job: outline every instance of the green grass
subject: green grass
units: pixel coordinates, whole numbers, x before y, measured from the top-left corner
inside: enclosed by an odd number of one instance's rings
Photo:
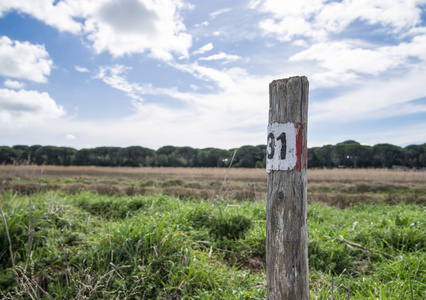
[[[10,192],[3,192],[0,202],[8,226],[15,268],[13,270],[5,224],[0,225],[0,290],[5,298],[18,299],[24,298],[65,299],[266,299],[266,279],[264,267],[260,262],[265,261],[265,204],[261,202],[220,201],[216,203],[195,199],[182,200],[162,195],[110,196],[87,192],[73,194],[44,192],[39,195],[36,213],[29,209],[30,196],[19,196]],[[311,299],[331,299],[332,281],[334,299],[357,299],[426,299],[426,212],[424,206],[403,204],[395,205],[378,204],[358,205],[342,210],[314,202],[308,209],[310,285]],[[353,248],[329,237],[341,238],[392,255],[396,259],[388,259],[379,254]],[[34,238],[29,257],[28,245],[29,227],[34,229]],[[35,196],[30,200],[34,207]]]

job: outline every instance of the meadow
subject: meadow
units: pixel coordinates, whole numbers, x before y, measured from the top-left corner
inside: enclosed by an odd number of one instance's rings
[[[266,172],[262,169],[120,168],[45,166],[41,175],[41,166],[0,166],[2,224],[0,228],[0,295],[5,299],[266,299],[265,254],[265,208]],[[426,299],[426,173],[410,171],[343,169],[308,170],[308,214],[310,286],[310,299]]]

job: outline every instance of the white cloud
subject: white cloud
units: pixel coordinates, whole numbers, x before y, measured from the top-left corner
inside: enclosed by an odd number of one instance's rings
[[[410,68],[426,61],[426,35],[414,36],[410,41],[394,45],[380,47],[359,41],[351,40],[346,40],[313,44],[312,46],[305,50],[299,52],[290,57],[289,61],[304,63],[308,64],[308,61],[317,61],[319,68],[312,64],[310,68],[312,72],[311,78],[319,85],[324,86],[335,86],[339,84],[346,83],[358,78],[363,75],[371,75],[376,76],[385,74],[390,70],[401,68]],[[414,58],[415,62],[411,62]]]
[[[77,138],[75,136],[71,134],[68,134],[64,137],[68,140],[74,140]]]
[[[215,11],[209,14],[210,18],[214,19],[215,18],[219,15],[221,15],[229,12],[233,10],[230,8],[223,8],[225,9],[220,9]]]
[[[5,79],[4,85],[9,88],[16,89],[21,89],[25,87],[25,84],[22,82],[11,80],[7,79],[6,81]]]
[[[188,57],[188,50],[192,44],[192,38],[187,32],[180,13],[183,10],[191,9],[194,7],[179,0],[164,0],[160,1],[150,0],[96,0],[92,1],[80,0],[63,0],[53,5],[51,0],[23,0],[21,1],[1,1],[0,6],[0,17],[10,11],[15,10],[29,15],[61,31],[68,31],[74,34],[82,34],[86,36],[96,53],[107,52],[116,57],[128,54],[148,52],[152,56],[158,59],[168,60],[172,58],[171,53]]]
[[[316,0],[297,1],[283,0],[254,0],[249,3],[249,8],[265,13],[258,25],[264,33],[284,42],[291,42],[293,46],[304,47],[301,51],[292,54],[289,59],[290,64],[295,63],[304,68],[312,83],[312,87],[332,87],[352,85],[368,80],[373,76],[383,76],[387,78],[407,72],[426,61],[426,27],[422,27],[422,8],[426,1],[422,0],[346,0],[338,1]]]
[[[268,104],[268,85],[271,80],[279,77],[275,74],[270,77],[250,75],[245,69],[235,68],[218,70],[192,63],[172,66],[201,80],[219,87],[210,93],[203,93],[199,90],[183,93],[174,88],[164,89],[145,84],[130,82],[126,76],[133,69],[120,65],[102,68],[97,76],[112,87],[121,90],[131,97],[132,93],[138,97],[145,95],[166,95],[171,98],[186,101],[185,109],[178,109],[161,105],[151,101],[134,101],[135,113],[128,117],[105,120],[95,120],[89,121],[58,119],[53,122],[47,120],[44,124],[28,127],[25,133],[26,139],[30,134],[30,140],[24,140],[26,144],[36,143],[49,144],[55,141],[55,136],[65,136],[71,133],[79,139],[68,140],[72,147],[102,146],[107,145],[125,146],[137,143],[155,149],[167,143],[178,146],[207,147],[212,146],[226,148],[238,147],[247,144],[258,144],[266,142],[266,131]],[[349,90],[340,96],[324,102],[311,102],[309,110],[310,123],[314,126],[331,120],[337,124],[346,122],[361,121],[368,118],[387,117],[403,113],[410,113],[424,109],[421,104],[409,101],[423,96],[420,91],[426,71],[411,74],[402,81],[376,82]],[[18,137],[25,134],[21,129],[14,131],[13,137],[6,132],[4,137],[12,144],[19,143]],[[414,136],[404,139],[404,133],[399,133],[384,142],[401,141],[411,142]],[[31,141],[32,135],[44,140]],[[366,141],[361,135],[357,140]],[[291,74],[279,74],[283,77],[287,77]],[[378,141],[372,138],[373,144]]]
[[[412,0],[360,0],[355,1],[351,0],[345,0],[341,2],[333,2],[325,4],[321,11],[316,17],[316,26],[322,26],[331,32],[340,32],[352,22],[358,19],[366,22],[369,24],[379,24],[384,27],[388,27],[393,31],[397,32],[407,28],[410,28],[420,23],[421,10],[418,6],[420,1]]]
[[[208,93],[203,93],[196,86],[189,92],[181,92],[176,88],[156,88],[151,85],[129,82],[126,75],[132,69],[120,65],[104,67],[97,76],[112,87],[125,92],[131,99],[136,110],[134,115],[116,122],[121,128],[128,127],[124,134],[134,135],[134,131],[129,128],[142,128],[138,133],[146,143],[155,143],[161,137],[155,147],[161,146],[165,142],[175,145],[189,143],[195,147],[218,146],[217,142],[224,147],[234,147],[244,144],[259,144],[259,137],[263,141],[264,129],[266,129],[268,101],[267,96],[268,84],[271,80],[265,77],[252,76],[243,69],[237,68],[218,70],[195,64],[178,64],[174,63],[170,65],[182,71],[189,73],[206,83],[218,87]],[[186,104],[181,108],[171,107],[140,99],[146,95],[158,95],[181,101]],[[246,133],[246,127],[253,128],[262,128]],[[184,141],[180,139],[183,135],[187,137]],[[114,132],[119,129],[109,129]],[[82,140],[81,133],[78,140]],[[167,127],[171,130],[163,130]]]
[[[192,84],[191,83],[190,88],[194,91],[196,91],[200,89],[200,87],[196,85]]]
[[[5,36],[0,37],[0,75],[7,77],[22,79],[25,79],[36,82],[47,82],[47,76],[49,76],[53,62],[49,59],[49,55],[44,46],[40,45],[36,45],[26,42],[13,41]]]
[[[311,86],[314,90],[314,88],[331,88],[340,86],[345,87],[352,84],[360,82],[360,77],[354,73],[340,73],[328,71],[319,71],[314,73],[310,74],[309,78],[311,82]]]
[[[198,101],[183,109],[177,109],[151,103],[137,102],[135,106],[136,112],[129,117],[104,120],[88,120],[84,121],[76,119],[71,120],[61,119],[52,122],[48,121],[43,124],[35,124],[24,129],[19,128],[13,131],[13,136],[6,129],[2,138],[11,144],[23,143],[28,144],[57,144],[57,137],[62,137],[72,132],[78,139],[70,141],[72,147],[85,147],[90,144],[92,147],[109,145],[114,146],[127,146],[138,144],[155,149],[168,144],[179,146],[189,145],[193,147],[217,147],[230,148],[248,144],[257,144],[265,140],[267,107],[267,97],[261,97],[252,91],[260,91],[262,95],[268,84],[260,84],[263,88],[258,90],[259,81],[251,79],[240,83],[251,87],[243,94],[239,94],[238,89],[223,91],[218,94],[190,94]],[[252,130],[247,133],[246,127],[255,128],[260,124],[262,130]],[[0,131],[4,128],[0,122]]]
[[[275,35],[280,41],[290,41],[293,37],[298,35],[318,38],[324,36],[324,32],[321,30],[315,30],[314,26],[309,20],[322,9],[324,0],[293,1],[289,0],[266,0],[264,1],[252,1],[249,7],[256,10],[269,14],[269,16],[260,21],[259,26],[265,33]]]
[[[237,55],[233,55],[224,53],[225,52],[220,52],[220,53],[212,55],[207,57],[202,57],[198,59],[201,60],[208,61],[219,60],[223,60],[232,61],[239,60],[241,57]]]
[[[75,70],[82,73],[89,72],[89,70],[87,68],[79,66],[75,66]]]
[[[424,89],[424,78],[426,78],[426,68],[419,68],[402,77],[395,78],[387,80],[375,79],[356,86],[352,88],[348,87],[347,92],[343,92],[341,95],[325,101],[315,102],[310,105],[309,111],[310,115],[309,120],[312,123],[330,122],[341,123],[359,121],[374,120],[391,117],[426,112],[426,104],[414,102],[414,100],[426,97],[426,93]]]
[[[252,1],[248,7],[269,14],[259,24],[266,34],[274,35],[278,39],[282,41],[291,41],[294,37],[303,36],[311,38],[315,40],[326,40],[330,34],[340,33],[351,24],[355,21],[359,20],[371,25],[379,25],[386,28],[389,32],[394,32],[404,33],[405,30],[420,24],[421,20],[421,10],[420,5],[426,1],[406,0],[345,0],[338,2],[334,1],[318,0],[295,1],[289,0],[265,0],[263,1]]]
[[[205,21],[199,24],[195,24],[194,26],[195,28],[202,27],[206,27],[210,24],[209,23],[208,21]]]
[[[343,74],[347,72],[355,72],[376,75],[392,67],[400,65],[403,61],[401,57],[395,56],[391,48],[388,47],[376,50],[366,49],[353,45],[348,41],[342,41],[338,42],[334,42],[314,44],[313,46],[290,57],[290,61],[318,60],[320,66],[330,70],[334,73]]]
[[[192,39],[190,35],[185,32],[185,26],[180,15],[180,10],[187,8],[182,1],[178,0],[150,1],[152,0],[113,0],[111,1],[99,1],[99,5],[87,16],[84,29],[96,52],[99,53],[106,51],[110,53],[114,56],[121,56],[126,54],[148,52],[156,58],[167,60],[171,59],[171,52],[175,53],[179,55],[188,56],[188,50],[192,44]]]
[[[100,67],[99,71],[95,78],[100,79],[110,86],[116,89],[120,90],[124,92],[131,98],[135,100],[143,100],[138,92],[139,86],[128,82],[126,77],[126,73],[132,69],[131,67],[127,67],[123,65],[113,65],[115,66]]]
[[[48,93],[42,93],[35,91],[31,91],[23,90],[17,91],[5,89],[0,89],[0,123],[3,123],[13,127],[28,124],[42,122],[48,119],[56,119],[66,114],[62,106],[58,106],[54,100],[50,97]]]
[[[294,40],[292,43],[293,45],[306,48],[307,46],[308,48],[308,43],[304,40],[300,40],[300,39],[298,40]]]
[[[57,1],[54,5],[52,0],[29,0],[9,1],[0,1],[0,17],[13,10],[27,14],[32,16],[38,20],[61,31],[68,31],[76,34],[80,32],[82,28],[82,24],[75,19],[77,11],[76,10],[78,4],[74,1],[67,0],[63,1]]]
[[[143,95],[164,95],[184,101],[188,100],[187,94],[182,93],[178,92],[175,88],[156,88],[149,84],[130,83],[127,78],[127,73],[133,69],[119,64],[112,66],[101,67],[96,77],[94,78],[100,79],[113,88],[123,91],[129,97],[133,100],[132,104],[136,107],[140,107],[140,103],[144,102]]]
[[[211,51],[214,47],[212,43],[209,43],[201,47],[193,52],[194,55],[201,54],[202,54],[208,51]]]

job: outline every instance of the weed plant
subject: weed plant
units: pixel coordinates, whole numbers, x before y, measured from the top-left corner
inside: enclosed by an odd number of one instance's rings
[[[104,195],[88,191],[71,194],[64,193],[42,192],[38,197],[37,209],[34,208],[34,196],[16,194],[6,191],[1,194],[0,203],[8,229],[3,224],[0,228],[0,295],[5,299],[238,299],[266,299],[265,256],[265,204],[261,202],[247,202],[219,200],[215,202],[198,199],[181,199],[163,195],[136,195],[130,196]],[[310,286],[311,299],[379,299],[426,299],[426,212],[423,206],[402,203],[397,205],[375,204],[356,205],[342,210],[315,202],[308,207]],[[386,253],[395,258],[387,258],[378,253],[350,247],[335,238],[360,244],[367,248]],[[11,241],[12,257],[9,253],[8,234]],[[28,243],[33,228],[33,243]]]

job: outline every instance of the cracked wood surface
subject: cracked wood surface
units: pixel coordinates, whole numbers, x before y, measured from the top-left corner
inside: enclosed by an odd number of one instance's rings
[[[299,165],[289,170],[273,170],[268,173],[267,194],[266,270],[267,274],[267,281],[268,299],[309,299],[308,251],[307,220],[307,119],[308,97],[309,84],[307,78],[303,76],[273,81],[270,85],[270,104],[268,125],[275,123],[292,123],[300,129],[300,133],[296,142],[299,150],[297,156]]]

